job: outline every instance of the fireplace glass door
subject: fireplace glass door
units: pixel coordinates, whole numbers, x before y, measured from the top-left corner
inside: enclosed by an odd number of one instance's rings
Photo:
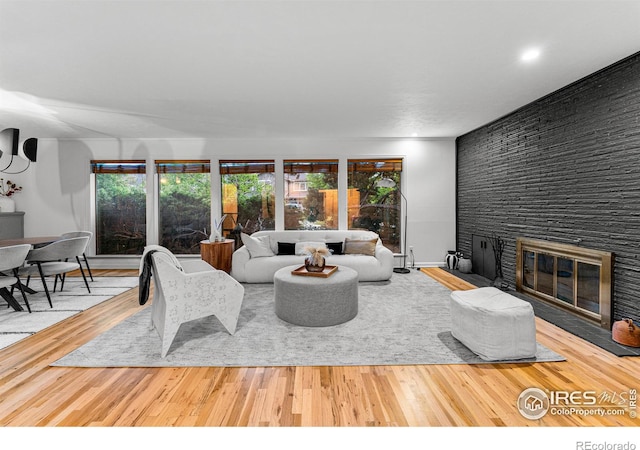
[[[543,296],[576,309],[600,315],[600,266],[592,263],[580,261],[576,259],[540,251],[522,250],[522,260],[523,286]]]
[[[574,260],[562,257],[557,257],[557,268],[556,272],[557,282],[556,281],[557,289],[556,298],[561,301],[569,304],[573,304],[574,296],[574,286],[575,282],[574,275]]]
[[[542,253],[537,253],[537,283],[536,290],[547,295],[554,296],[555,290],[554,285],[555,260],[554,256]]]
[[[563,243],[523,238],[516,238],[516,289],[546,302],[561,306],[577,315],[599,322],[600,326],[610,330],[611,317],[613,253]]]
[[[600,313],[599,307],[600,267],[595,265],[581,262],[578,262],[577,292],[576,301],[576,307],[598,314]]]

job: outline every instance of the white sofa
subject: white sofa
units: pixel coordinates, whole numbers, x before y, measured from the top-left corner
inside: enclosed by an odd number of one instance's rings
[[[304,264],[304,255],[278,255],[278,243],[323,242],[328,243],[343,242],[347,239],[354,240],[364,240],[377,239],[374,256],[359,254],[353,254],[331,255],[326,257],[326,264],[347,266],[357,271],[359,281],[382,281],[390,279],[393,272],[394,262],[394,257],[392,252],[384,246],[376,233],[364,230],[290,230],[286,231],[260,231],[253,233],[250,237],[264,239],[268,236],[269,244],[274,256],[268,256],[252,257],[246,245],[239,248],[233,253],[232,262],[231,276],[240,282],[249,283],[272,283],[275,272],[281,268],[292,265]]]

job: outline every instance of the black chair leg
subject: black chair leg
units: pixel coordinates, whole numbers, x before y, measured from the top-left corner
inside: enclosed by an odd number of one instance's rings
[[[34,294],[36,293],[36,291],[30,288],[29,285],[30,280],[31,276],[29,275],[28,274],[26,284],[22,284],[23,288],[27,293]]]
[[[62,292],[64,287],[64,283],[66,274],[57,274],[55,275],[54,290],[55,293],[56,289],[56,285],[59,278],[61,282],[61,286],[60,291]],[[67,258],[63,261],[67,262],[68,260],[68,258]]]
[[[47,298],[51,308],[53,308],[51,299],[50,295],[45,279],[42,269],[41,265],[38,261],[37,265],[41,278]]]
[[[80,271],[84,280],[85,286],[86,286],[89,293],[91,293],[89,285],[83,269],[78,256],[76,256],[77,261],[80,266]]]
[[[92,274],[91,269],[89,265],[88,260],[84,252],[83,254],[83,258],[89,274],[91,281],[94,281]]]
[[[22,311],[24,310],[14,297],[12,296],[7,288],[3,287],[4,288],[0,288],[0,297],[1,297],[16,311]]]
[[[19,273],[18,269],[14,269],[14,275],[17,279],[18,280],[16,284],[18,287],[21,293],[26,306],[27,306],[28,312],[31,313],[30,305],[28,301],[26,296],[25,291],[19,277]]]

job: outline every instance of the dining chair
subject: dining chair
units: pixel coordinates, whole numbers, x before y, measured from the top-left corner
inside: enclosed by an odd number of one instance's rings
[[[29,277],[39,275],[41,279],[50,307],[53,307],[49,290],[46,282],[45,277],[50,276],[62,275],[62,280],[61,291],[63,288],[66,274],[75,270],[80,270],[86,287],[89,293],[91,292],[89,285],[80,261],[80,257],[83,253],[89,239],[90,238],[85,236],[55,241],[45,246],[30,250],[26,258],[26,265],[19,270],[19,275]],[[55,291],[57,282],[57,278],[54,285],[54,293]],[[76,262],[68,261],[75,259]]]
[[[61,235],[61,239],[66,239],[78,237],[88,237],[87,246],[88,246],[90,240],[93,236],[93,232],[89,231],[75,231],[73,232],[68,232]],[[86,247],[82,254],[83,260],[87,269],[91,281],[94,281],[87,257],[86,256]]]
[[[21,293],[28,310],[31,314],[31,309],[18,274],[18,269],[23,265],[28,254],[31,248],[30,244],[21,244],[12,246],[0,247],[0,296],[6,300],[9,305],[17,311],[23,311],[22,307],[18,302],[13,295],[13,288],[17,286]],[[12,288],[10,292],[8,288]]]

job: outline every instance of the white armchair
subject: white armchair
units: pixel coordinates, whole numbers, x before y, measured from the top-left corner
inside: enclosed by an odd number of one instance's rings
[[[203,260],[188,261],[181,265],[169,250],[160,246],[146,246],[143,256],[141,269],[148,252],[155,251],[151,254],[152,268],[152,278],[154,282],[154,291],[151,309],[152,326],[157,330],[162,340],[161,357],[165,357],[182,323],[212,315],[216,316],[230,335],[235,333],[244,295],[244,287],[224,271],[217,270]]]

